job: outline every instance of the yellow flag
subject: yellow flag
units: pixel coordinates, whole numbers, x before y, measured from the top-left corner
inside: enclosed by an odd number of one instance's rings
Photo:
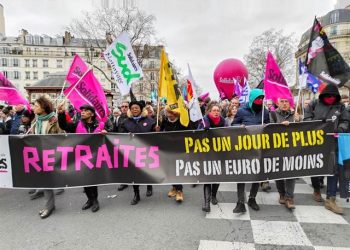
[[[172,69],[169,66],[169,62],[168,60],[164,49],[162,49],[161,54],[160,74],[158,89],[158,97],[161,98],[166,98],[167,94],[167,88],[169,79],[167,79],[166,75],[172,75],[172,72],[166,72]]]
[[[167,100],[167,105],[169,109],[175,112],[180,113],[180,123],[184,126],[188,126],[189,122],[189,116],[188,111],[184,103],[184,100],[182,96],[177,83],[173,74],[172,69],[170,65],[164,49],[162,50],[161,59],[160,76],[158,92],[159,97],[165,97]]]

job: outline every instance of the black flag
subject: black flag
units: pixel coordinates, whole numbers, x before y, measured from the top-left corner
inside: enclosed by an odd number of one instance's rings
[[[338,51],[331,45],[325,32],[323,28],[316,18],[315,18],[313,26],[311,30],[310,40],[307,52],[305,63],[307,67],[309,72],[324,81],[337,84],[340,87],[347,83],[350,87],[350,82],[348,82],[350,78],[350,70],[349,65],[345,61]]]

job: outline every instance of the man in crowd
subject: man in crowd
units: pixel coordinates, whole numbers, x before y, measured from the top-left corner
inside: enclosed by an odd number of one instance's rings
[[[23,104],[17,104],[15,108],[15,112],[16,112],[12,120],[12,124],[10,134],[16,135],[17,133],[18,135],[18,129],[21,123],[21,118],[23,113],[25,109]]]
[[[118,122],[116,126],[114,127],[113,132],[118,133],[122,133],[123,131],[122,127],[125,120],[129,118],[128,117],[129,103],[128,101],[123,101],[121,104],[120,109],[121,113],[118,119]],[[121,184],[118,188],[118,191],[122,191],[128,187],[128,185]]]
[[[334,128],[335,132],[343,133],[349,131],[349,123],[350,121],[349,114],[346,110],[345,106],[341,103],[341,99],[339,91],[335,84],[328,84],[323,90],[319,96],[319,98],[310,103],[305,110],[304,119],[305,121],[318,120],[322,120],[331,119],[335,117],[339,120],[334,124],[338,125]],[[336,175],[327,177],[327,193],[325,205],[325,208],[330,210],[338,214],[343,214],[343,209],[339,207],[336,203],[336,197],[338,178],[338,165],[336,165],[335,174]],[[316,202],[322,202],[324,201],[321,195],[320,188],[321,188],[320,177],[311,177],[312,185],[314,189],[313,198]],[[338,150],[336,148],[336,156]]]
[[[270,123],[279,123],[288,126],[292,122],[299,122],[300,118],[299,114],[295,113],[291,109],[290,100],[281,98],[278,101],[278,108],[274,111],[270,111]],[[294,201],[294,197],[295,179],[291,178],[292,179],[287,179],[277,180],[276,183],[277,189],[279,193],[279,203],[285,205],[289,209],[295,209]]]

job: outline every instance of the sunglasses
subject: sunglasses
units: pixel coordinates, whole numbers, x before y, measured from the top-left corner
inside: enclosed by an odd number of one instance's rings
[[[121,108],[128,108],[128,106],[121,106]]]

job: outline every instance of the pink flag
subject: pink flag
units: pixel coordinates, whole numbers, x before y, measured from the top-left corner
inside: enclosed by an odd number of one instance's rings
[[[289,88],[285,79],[280,70],[278,65],[272,55],[271,52],[268,52],[267,58],[265,75],[264,82],[265,99],[269,100],[269,99],[273,100],[274,103],[277,104],[279,98],[288,99],[290,103],[291,107],[294,107],[294,101],[293,96]]]
[[[82,78],[78,78],[76,82],[66,89],[64,91],[65,96],[69,99],[74,106],[78,108],[83,105],[86,104],[90,105],[94,107],[96,111],[96,118],[101,121],[106,121],[108,118],[108,113],[109,113],[107,101],[103,90],[101,85],[93,74],[93,72],[90,68],[86,74],[84,74]],[[73,78],[73,76],[67,76],[67,79]]]
[[[27,106],[30,110],[30,105],[28,101],[28,100],[25,99],[15,87],[8,79],[6,79],[4,75],[0,72],[0,100],[4,101],[11,105],[23,104]]]
[[[74,57],[72,62],[68,73],[66,77],[66,79],[69,83],[74,84],[79,80],[88,69],[88,67],[82,59],[77,53]]]

